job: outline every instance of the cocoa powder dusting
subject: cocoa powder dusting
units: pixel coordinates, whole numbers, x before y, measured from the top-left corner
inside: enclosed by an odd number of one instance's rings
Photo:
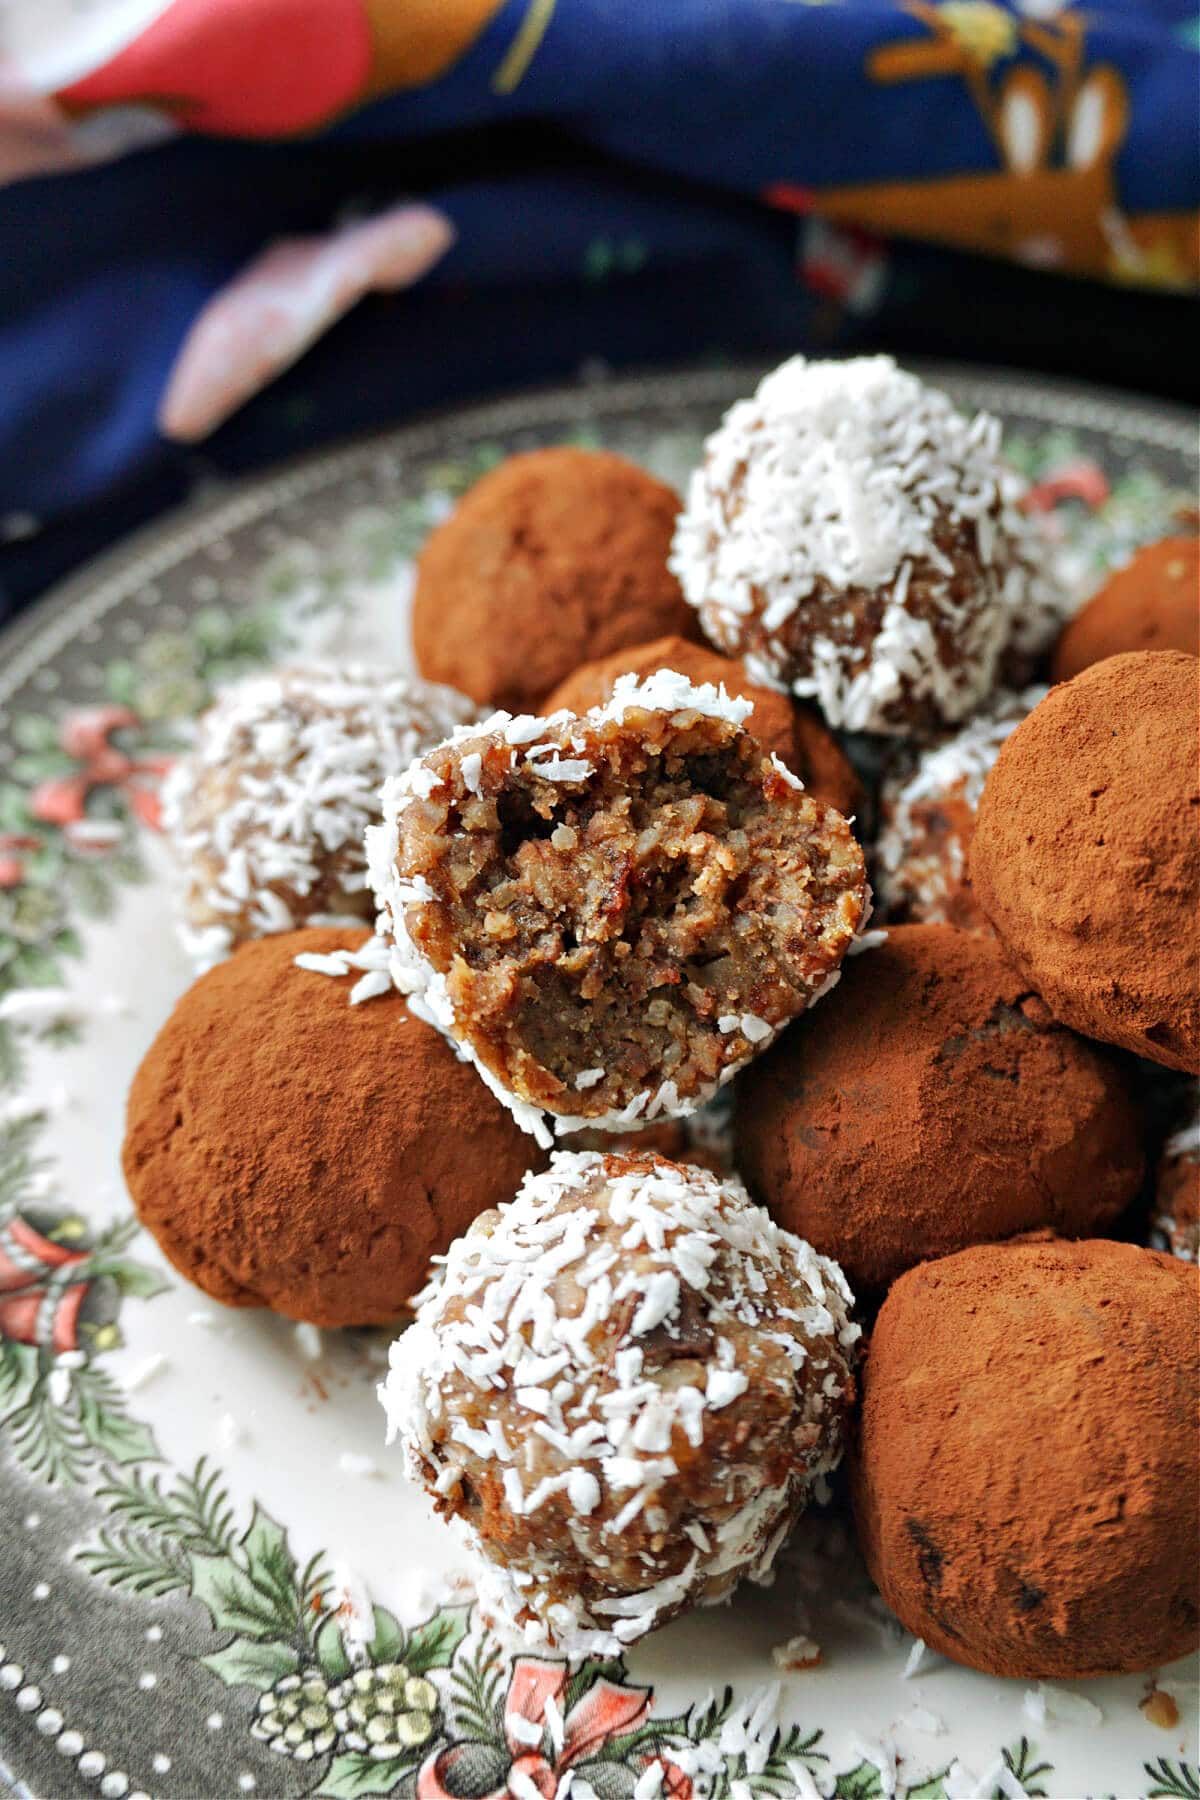
[[[886,942],[844,965],[840,984],[811,1015],[799,1021],[736,1085],[736,1162],[755,1195],[782,1224],[840,1263],[856,1294],[879,1294],[905,1269],[928,1258],[1047,1225],[1066,1235],[1085,1235],[1108,1226],[1134,1198],[1144,1173],[1139,1117],[1119,1058],[1056,1024],[992,939],[944,925],[891,927]]]
[[[1200,1592],[1195,1551],[1200,1523],[1194,1411],[1197,1385],[1197,1270],[1162,1254],[1122,1243],[1095,1240],[1071,1244],[1045,1238],[972,1248],[908,1272],[893,1286],[876,1323],[866,1364],[865,1399],[851,1475],[860,1542],[882,1596],[907,1628],[943,1655],[989,1673],[1027,1680],[1063,1680],[1150,1669],[1195,1649],[1200,1634]]]
[[[1194,535],[1171,537],[1141,548],[1126,567],[1113,573],[1095,595],[1067,625],[1057,643],[1052,662],[1053,680],[1063,682],[1105,658],[1131,651],[1177,650],[1193,655],[1200,653],[1200,539]]]
[[[680,500],[672,489],[614,453],[563,446],[513,455],[469,490],[450,518],[430,535],[419,558],[411,631],[418,666],[427,678],[449,682],[484,706],[537,712],[544,696],[583,662],[669,632],[697,639],[699,623],[665,564]]]
[[[310,928],[250,942],[195,983],[181,999],[140,1066],[130,1091],[124,1157],[125,1175],[139,1215],[179,1271],[225,1305],[262,1306],[323,1326],[390,1322],[424,1281],[430,1261],[482,1211],[512,1197],[528,1165],[545,1161],[478,1079],[436,1032],[411,1016],[397,992],[350,1007],[347,982],[295,967],[294,956],[360,946],[364,932]]]
[[[1145,652],[1112,657],[1051,691],[1008,739],[985,785],[971,851],[971,872],[977,898],[1015,961],[1058,1019],[1082,1032],[1176,1069],[1200,1072],[1200,783],[1197,773],[1198,659],[1179,652]]]

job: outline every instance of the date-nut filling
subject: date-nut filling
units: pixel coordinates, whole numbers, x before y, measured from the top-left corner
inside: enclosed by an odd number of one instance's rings
[[[554,722],[537,752],[515,755],[503,738],[468,738],[425,758],[441,783],[401,814],[398,872],[403,881],[424,880],[434,898],[408,904],[404,920],[415,950],[445,978],[457,1026],[484,1065],[523,1098],[554,1113],[595,1117],[623,1109],[648,1091],[680,1100],[709,1086],[808,1006],[835,971],[866,909],[863,856],[841,814],[798,788],[745,731],[724,718],[634,708],[621,720]]]

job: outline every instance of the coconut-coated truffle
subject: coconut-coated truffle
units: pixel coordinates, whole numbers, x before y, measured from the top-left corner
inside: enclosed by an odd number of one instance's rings
[[[900,923],[949,923],[987,932],[992,929],[975,901],[969,871],[969,851],[979,799],[988,773],[1008,736],[1045,694],[1045,687],[998,693],[986,707],[957,732],[926,747],[910,745],[896,759],[881,785],[874,868],[878,917]]]
[[[735,1161],[753,1192],[779,1222],[840,1262],[856,1292],[878,1294],[916,1262],[1045,1226],[1074,1237],[1106,1228],[1137,1194],[1144,1168],[1139,1119],[1119,1058],[1056,1024],[993,940],[946,925],[890,927],[885,942],[848,961],[839,987],[810,1019],[798,1022],[736,1088]]]
[[[696,1110],[792,1019],[827,992],[869,906],[862,852],[842,815],[812,795],[743,728],[750,704],[662,669],[642,683],[623,676],[605,708],[544,718],[499,714],[456,735],[382,790],[383,823],[368,833],[369,871],[395,951],[395,974],[423,1015],[451,1036],[527,1129],[549,1144],[549,1114],[559,1135],[591,1124],[618,1131]]]
[[[972,847],[971,872],[977,899],[1014,960],[1057,1018],[1084,1034],[1116,1044],[1171,1068],[1200,1073],[1200,987],[1196,979],[1200,909],[1200,782],[1197,770],[1197,708],[1200,661],[1180,652],[1140,652],[1109,658],[1052,691],[1008,738],[984,786]]]
[[[1155,1189],[1151,1215],[1150,1244],[1188,1261],[1200,1261],[1200,1097],[1193,1096],[1189,1115],[1181,1120],[1164,1144],[1155,1172]]]
[[[811,708],[800,706],[776,690],[753,683],[741,663],[679,637],[665,637],[583,665],[558,686],[544,703],[547,713],[563,708],[577,715],[608,702],[619,677],[630,673],[642,679],[665,667],[686,677],[691,684],[723,686],[731,696],[751,701],[754,709],[745,726],[768,753],[774,753],[814,793],[850,819],[861,810],[864,796],[861,783],[844,752]]]
[[[375,817],[381,783],[475,713],[464,695],[392,670],[347,665],[322,667],[291,666],[254,675],[225,688],[199,721],[195,744],[173,767],[163,790],[163,821],[178,862],[181,939],[198,966],[208,966],[244,940],[305,925],[347,924],[373,915],[365,871],[364,829]]]
[[[838,362],[791,358],[763,380],[754,396],[735,404],[709,439],[676,528],[671,563],[709,638],[725,653],[743,658],[750,676],[814,701],[832,727],[899,735],[956,724],[985,699],[1028,594],[1027,528],[1014,503],[1020,485],[1000,457],[1000,424],[983,413],[969,421],[941,394],[881,355]]]
[[[417,664],[427,678],[456,686],[480,704],[517,711],[536,710],[545,695],[582,663],[669,633],[697,637],[696,623],[666,562],[679,501],[674,491],[637,466],[610,452],[562,446],[513,455],[473,486],[448,519],[432,532],[419,558],[411,625]]]
[[[404,1449],[407,1469],[445,1513],[461,1520],[484,1563],[477,1589],[485,1618],[571,1654],[617,1652],[687,1606],[721,1601],[744,1575],[765,1578],[816,1477],[837,1465],[854,1388],[851,1354],[860,1329],[847,1318],[851,1298],[839,1271],[753,1206],[741,1184],[649,1155],[557,1154],[546,1173],[530,1177],[510,1204],[481,1217],[440,1263],[409,1330],[394,1344],[381,1399]]]
[[[1200,654],[1200,537],[1173,536],[1141,548],[1127,565],[1113,573],[1065,628],[1053,652],[1052,671],[1055,682],[1066,681],[1096,662],[1125,652],[1175,650],[1194,655]]]
[[[872,1576],[900,1621],[934,1650],[986,1673],[1029,1680],[1057,1680],[1148,1670],[1195,1649],[1200,1633],[1198,1463],[1196,1455],[1197,1270],[1152,1250],[1102,1240],[1068,1243],[1048,1239],[975,1247],[908,1272],[892,1289],[875,1324],[865,1370],[865,1396],[852,1479],[859,1536]]]
[[[179,1271],[219,1301],[232,1306],[262,1306],[323,1327],[390,1323],[426,1279],[429,1263],[477,1214],[511,1196],[528,1165],[541,1162],[533,1145],[439,1034],[409,1014],[399,993],[383,992],[368,1005],[348,1005],[349,983],[329,976],[365,939],[361,932],[316,928],[250,941],[184,993],[141,1064],[130,1091],[123,1162],[137,1213]],[[297,967],[296,956],[317,959],[329,972]]]

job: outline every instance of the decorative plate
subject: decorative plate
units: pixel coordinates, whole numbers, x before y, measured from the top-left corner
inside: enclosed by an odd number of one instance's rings
[[[705,432],[758,373],[742,369],[600,383],[458,413],[309,461],[194,507],[89,570],[31,612],[0,646],[0,1779],[18,1795],[131,1797],[376,1796],[738,1800],[759,1796],[1168,1796],[1199,1800],[1191,1662],[1148,1676],[1046,1689],[984,1678],[926,1655],[884,1612],[858,1563],[839,1507],[804,1523],[774,1586],[672,1625],[620,1661],[575,1669],[505,1651],[475,1620],[459,1544],[402,1478],[372,1390],[386,1347],[377,1333],[324,1334],[261,1314],[224,1312],[173,1275],[133,1218],[118,1172],[125,1092],[136,1063],[190,976],[170,921],[155,789],[194,716],[221,680],[295,650],[404,660],[411,555],[472,479],[513,449],[562,440],[614,447],[682,484]],[[933,371],[965,405],[993,408],[1061,535],[1082,589],[1195,501],[1197,473],[1193,422],[1162,407],[1001,375]]]

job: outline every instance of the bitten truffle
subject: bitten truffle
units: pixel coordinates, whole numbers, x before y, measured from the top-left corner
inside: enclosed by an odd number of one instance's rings
[[[417,664],[428,678],[456,686],[484,706],[535,710],[547,693],[582,663],[666,634],[698,636],[695,620],[666,564],[679,499],[672,489],[614,453],[562,446],[514,455],[477,483],[429,538],[419,559],[411,625]]]
[[[850,1354],[860,1329],[847,1318],[851,1297],[837,1268],[772,1223],[738,1184],[652,1156],[558,1154],[547,1173],[528,1179],[512,1203],[482,1217],[452,1248],[421,1300],[415,1323],[392,1347],[390,1373],[379,1394],[404,1448],[407,1468],[445,1514],[461,1519],[485,1565],[476,1589],[485,1618],[570,1654],[617,1652],[689,1605],[717,1603],[745,1576],[764,1577],[817,1477],[837,1465],[854,1388]]]
[[[1027,1680],[1059,1680],[1147,1670],[1196,1649],[1200,1616],[1196,1551],[1198,1532],[1196,1269],[1158,1253],[1118,1242],[1045,1240],[976,1247],[909,1272],[891,1290],[872,1333],[853,1486],[860,1542],[883,1597],[905,1626],[934,1650],[984,1672]]]
[[[1055,1024],[993,940],[946,925],[890,927],[885,942],[848,962],[839,988],[812,1019],[796,1024],[736,1088],[735,1161],[753,1192],[778,1221],[839,1261],[856,1292],[878,1294],[914,1263],[1047,1225],[1073,1237],[1105,1229],[1136,1196],[1144,1170],[1139,1117],[1118,1058]]]
[[[976,898],[1020,969],[1058,1018],[1084,1034],[1116,1044],[1168,1067],[1200,1073],[1200,988],[1196,980],[1200,910],[1200,784],[1197,774],[1198,659],[1176,652],[1146,652],[1110,658],[1053,690],[1010,736],[985,782],[970,859]]]
[[[671,564],[708,637],[726,654],[741,657],[753,679],[815,701],[831,727],[900,735],[956,724],[984,700],[1029,596],[1029,528],[1014,505],[1021,484],[1000,458],[1000,424],[983,413],[968,421],[947,398],[882,356],[824,363],[795,357],[765,378],[753,398],[736,403],[709,441],[676,528]]]
[[[1055,648],[1052,666],[1054,681],[1063,682],[1105,658],[1128,652],[1175,650],[1194,655],[1200,654],[1200,539],[1193,535],[1171,537],[1140,549],[1127,566],[1116,571],[1065,628]]]
[[[370,876],[396,947],[395,976],[422,1015],[451,1036],[527,1129],[549,1143],[544,1114],[553,1114],[558,1134],[590,1124],[618,1131],[693,1111],[830,986],[869,906],[862,853],[842,815],[811,795],[742,728],[750,704],[661,670],[644,683],[622,676],[606,708],[544,719],[501,715],[462,731],[383,789],[384,824],[368,833]]]
[[[1151,1221],[1151,1244],[1187,1261],[1200,1261],[1200,1099],[1193,1099],[1190,1115],[1166,1141],[1157,1165]]]
[[[373,916],[365,871],[364,829],[375,818],[381,782],[475,714],[463,695],[393,672],[348,666],[319,669],[296,667],[254,676],[227,688],[199,721],[195,747],[175,764],[163,790],[163,821],[178,859],[181,885],[181,937],[199,966],[209,966],[241,941],[304,924],[344,924]]]
[[[879,831],[875,847],[875,877],[878,915],[883,919],[900,923],[951,923],[970,930],[992,930],[974,898],[968,864],[977,808],[987,774],[1007,737],[1047,691],[1040,687],[995,696],[989,706],[955,734],[923,750],[914,747],[900,756],[880,786]]]
[[[745,726],[768,753],[776,753],[809,790],[849,818],[860,812],[864,798],[861,783],[840,746],[810,708],[799,706],[778,691],[751,682],[743,664],[678,637],[668,637],[620,651],[611,656],[582,666],[555,689],[544,704],[548,714],[562,708],[577,715],[607,703],[621,674],[632,674],[641,680],[664,668],[678,672],[694,685],[723,686],[731,696],[751,701],[754,709]]]
[[[181,1273],[225,1305],[262,1306],[323,1327],[390,1323],[426,1279],[429,1263],[477,1214],[511,1195],[529,1164],[541,1162],[531,1143],[440,1035],[410,1015],[399,993],[383,993],[369,1005],[349,1006],[347,983],[328,978],[365,941],[362,932],[312,929],[255,940],[198,980],[183,996],[144,1059],[130,1089],[123,1160],[128,1186],[140,1218]],[[297,955],[316,959],[324,974],[297,966]]]

